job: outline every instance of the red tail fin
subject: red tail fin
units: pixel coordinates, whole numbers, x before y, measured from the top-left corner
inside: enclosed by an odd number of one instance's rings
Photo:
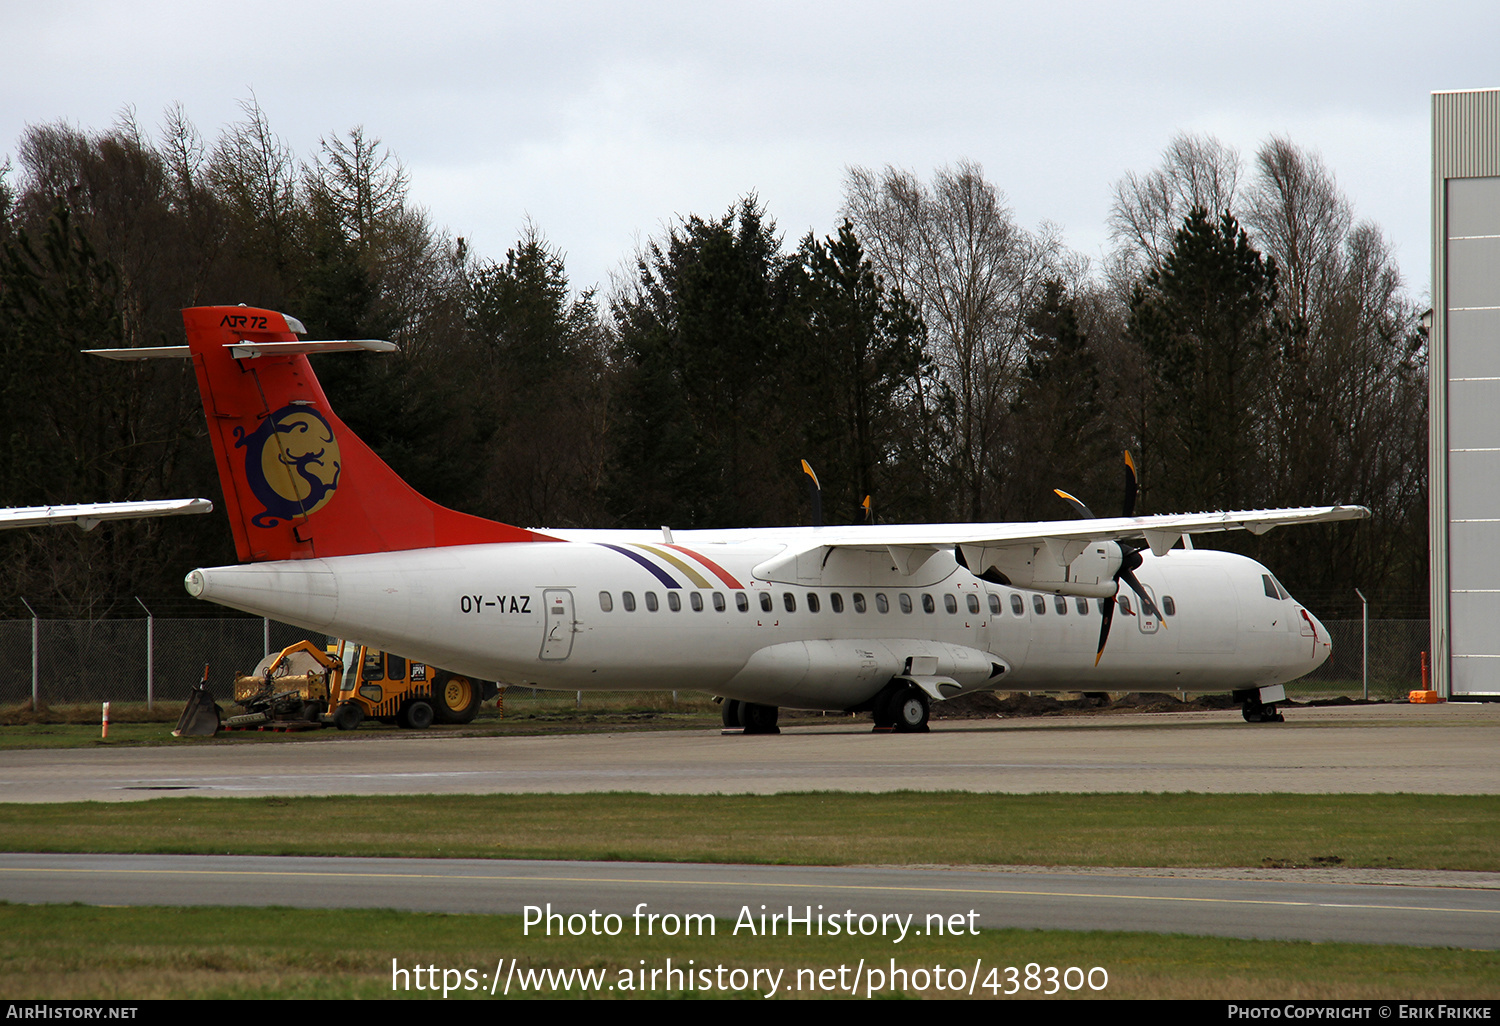
[[[281,313],[244,307],[205,307],[183,310],[184,321],[239,558],[243,561],[299,559],[466,544],[549,540],[530,531],[449,510],[416,493],[334,415],[305,354],[318,349],[318,343],[300,343]]]

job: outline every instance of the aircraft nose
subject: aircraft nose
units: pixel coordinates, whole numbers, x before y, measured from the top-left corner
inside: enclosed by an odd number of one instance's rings
[[[1317,617],[1305,608],[1299,606],[1299,616],[1302,621],[1302,633],[1310,642],[1309,662],[1308,671],[1315,669],[1323,664],[1331,655],[1331,638],[1327,629]]]

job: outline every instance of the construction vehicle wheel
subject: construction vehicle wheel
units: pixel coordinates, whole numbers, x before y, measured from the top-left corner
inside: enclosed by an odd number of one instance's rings
[[[405,725],[413,729],[421,730],[429,728],[433,724],[434,714],[433,706],[424,700],[416,699],[407,704],[404,710]]]
[[[341,731],[347,731],[357,729],[364,717],[364,710],[357,702],[346,702],[338,707],[333,716],[334,725]]]
[[[475,717],[483,700],[481,688],[468,677],[460,674],[439,673],[435,679],[432,688],[434,718],[436,722],[447,724],[462,724],[471,722]]]

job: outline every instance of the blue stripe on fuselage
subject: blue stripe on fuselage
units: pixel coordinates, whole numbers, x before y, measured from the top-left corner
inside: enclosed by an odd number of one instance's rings
[[[643,556],[626,548],[617,545],[606,543],[597,543],[604,547],[616,551],[630,558],[648,570],[660,580],[666,588],[680,589],[681,585],[664,571],[651,562]]]

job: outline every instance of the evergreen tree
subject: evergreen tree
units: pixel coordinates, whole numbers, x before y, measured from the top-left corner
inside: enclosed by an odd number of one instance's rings
[[[623,417],[614,459],[613,502],[620,518],[631,526],[728,527],[783,523],[799,509],[798,446],[805,409],[792,399],[803,391],[792,376],[809,337],[801,309],[801,264],[781,253],[773,225],[753,196],[716,221],[690,216],[662,244],[652,243],[638,261],[638,279],[632,291],[613,304],[624,368]]]
[[[1151,393],[1143,452],[1147,467],[1157,471],[1160,483],[1151,497],[1153,508],[1240,509],[1260,503],[1266,487],[1260,458],[1267,418],[1264,402],[1274,367],[1274,357],[1288,328],[1276,313],[1277,265],[1256,251],[1234,217],[1226,210],[1215,224],[1201,206],[1190,211],[1162,263],[1148,272],[1132,296],[1128,331],[1140,343],[1148,364]]]
[[[806,429],[807,451],[823,482],[828,521],[859,518],[864,497],[871,494],[882,518],[901,520],[925,508],[925,465],[901,457],[909,451],[911,436],[922,431],[916,402],[922,376],[931,367],[925,351],[925,327],[914,306],[899,291],[887,287],[867,257],[848,219],[835,237],[820,241],[810,234],[801,245],[806,278],[805,308],[812,337],[802,375],[808,414]]]

